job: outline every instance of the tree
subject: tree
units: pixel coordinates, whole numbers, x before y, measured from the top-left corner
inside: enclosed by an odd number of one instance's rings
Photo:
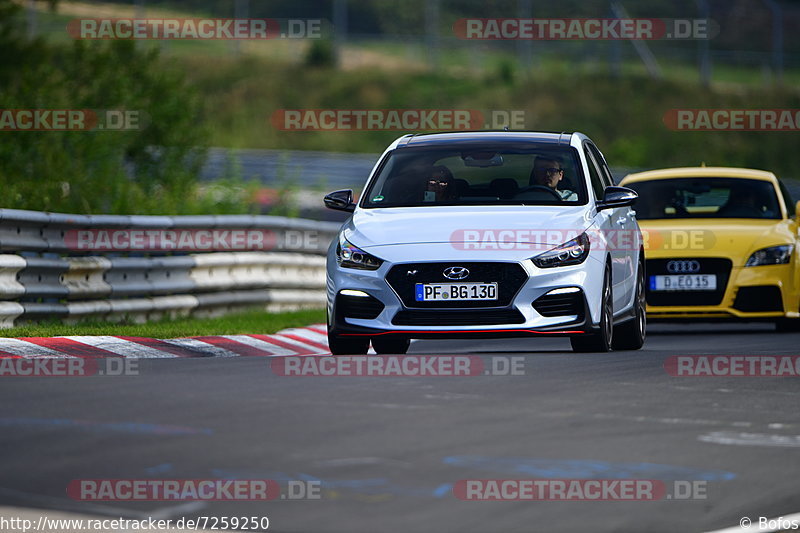
[[[28,39],[23,32],[24,19],[17,4],[10,0],[0,0],[0,104],[8,119],[8,110],[92,110],[101,124],[123,112],[139,118],[137,128],[120,131],[96,128],[91,131],[3,131],[0,124],[0,187],[4,188],[2,207],[89,213],[181,213],[190,211],[197,176],[204,159],[208,133],[203,117],[201,101],[180,75],[169,69],[159,57],[158,50],[147,43],[128,41],[77,41],[60,47],[38,39]]]

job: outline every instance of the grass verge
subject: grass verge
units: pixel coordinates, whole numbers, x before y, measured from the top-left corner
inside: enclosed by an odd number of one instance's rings
[[[261,310],[246,311],[217,318],[187,318],[160,321],[144,324],[137,324],[89,322],[75,325],[68,325],[55,322],[21,326],[0,331],[0,337],[42,337],[84,335],[113,335],[158,338],[173,338],[209,335],[250,334],[270,334],[286,328],[301,327],[325,321],[325,309],[315,309],[280,313],[272,313]]]

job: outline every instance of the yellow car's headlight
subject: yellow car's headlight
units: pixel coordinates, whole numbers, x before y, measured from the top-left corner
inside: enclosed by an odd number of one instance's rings
[[[745,267],[749,267],[767,265],[786,264],[790,261],[794,246],[790,244],[791,245],[785,245],[777,246],[761,249],[753,253],[745,264]]]

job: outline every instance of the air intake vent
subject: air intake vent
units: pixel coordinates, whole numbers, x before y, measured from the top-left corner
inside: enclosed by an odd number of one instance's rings
[[[535,310],[543,317],[552,317],[565,316],[582,315],[583,311],[583,301],[582,292],[578,291],[571,293],[564,294],[544,295],[539,298],[532,304]]]
[[[470,310],[466,311],[446,310],[403,310],[397,313],[392,321],[394,325],[415,326],[467,326],[513,324],[520,324],[525,322],[523,315],[516,309],[502,309],[500,310]]]
[[[377,299],[371,296],[363,297],[338,294],[336,301],[336,311],[339,317],[345,318],[372,319],[376,318],[384,309],[384,305]]]
[[[780,288],[776,286],[750,286],[748,287],[742,287],[738,289],[734,304],[734,308],[740,311],[747,312],[781,312],[784,310]]]

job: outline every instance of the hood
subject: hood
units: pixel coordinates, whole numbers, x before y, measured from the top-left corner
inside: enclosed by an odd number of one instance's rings
[[[586,230],[591,222],[587,215],[586,206],[476,206],[472,207],[438,206],[432,207],[358,209],[344,228],[346,238],[355,245],[364,249],[371,249],[410,244],[437,243],[455,244],[469,242],[522,242],[557,246]]]
[[[645,250],[650,257],[661,258],[681,256],[714,257],[730,257],[736,266],[742,266],[751,254],[757,250],[768,247],[796,243],[795,228],[790,220],[728,219],[678,219],[670,220],[660,219],[639,221],[645,244]]]

